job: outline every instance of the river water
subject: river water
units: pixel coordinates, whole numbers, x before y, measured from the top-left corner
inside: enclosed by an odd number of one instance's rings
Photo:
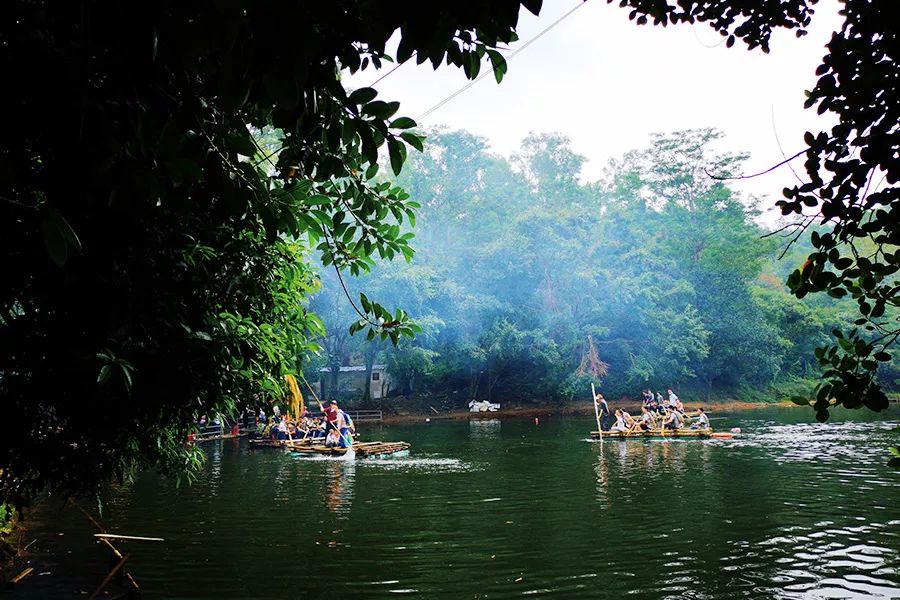
[[[184,489],[151,473],[101,494],[102,520],[111,532],[164,537],[166,542],[120,543],[131,556],[129,569],[150,598],[583,598],[900,598],[900,472],[887,467],[887,445],[896,444],[897,407],[886,418],[860,412],[847,413],[822,426],[803,409],[771,409],[712,416],[715,429],[743,428],[735,440],[588,441],[592,418],[450,422],[366,428],[364,439],[408,440],[413,446],[407,456],[352,461],[299,457],[276,450],[251,451],[244,441],[208,442],[208,463],[196,484]],[[35,512],[32,533],[35,574],[14,594],[18,598],[69,597],[94,590],[108,566],[102,549],[91,542],[92,529],[77,511],[47,501]],[[85,505],[96,515],[99,503]]]

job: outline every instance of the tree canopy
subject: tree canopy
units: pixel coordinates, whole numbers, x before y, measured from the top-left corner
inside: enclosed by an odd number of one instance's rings
[[[582,399],[593,382],[613,401],[650,387],[656,392],[674,386],[686,400],[742,397],[782,399],[810,388],[822,374],[812,349],[826,341],[831,330],[853,322],[856,312],[852,300],[827,297],[794,298],[783,283],[787,268],[776,260],[780,247],[757,222],[756,201],[734,193],[725,182],[707,178],[702,165],[722,173],[738,172],[745,155],[714,152],[723,135],[707,128],[655,136],[649,148],[632,151],[610,164],[605,177],[593,183],[579,180],[580,158],[561,134],[530,134],[511,160],[492,154],[480,137],[461,131],[430,131],[426,153],[412,157],[398,182],[423,202],[418,214],[418,253],[412,263],[387,264],[348,284],[405,306],[426,333],[381,350],[392,376],[390,395],[403,394],[392,406],[431,405],[457,411],[472,399],[539,405],[555,398]],[[326,276],[312,307],[329,324],[326,344],[330,366],[360,361],[360,346],[346,336],[347,306],[336,278]],[[809,235],[798,242],[790,258],[801,261],[811,247]],[[896,387],[897,369],[886,369],[880,381]],[[359,399],[359,391],[345,390],[341,400]]]

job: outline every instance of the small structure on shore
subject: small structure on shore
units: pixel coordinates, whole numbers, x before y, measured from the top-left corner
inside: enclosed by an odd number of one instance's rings
[[[334,398],[343,395],[362,396],[368,379],[370,399],[379,399],[385,397],[390,388],[390,381],[386,365],[382,364],[374,364],[371,369],[371,373],[367,375],[367,369],[366,365],[350,366],[340,366],[335,374],[329,366],[319,369],[319,381],[314,385],[319,396]]]

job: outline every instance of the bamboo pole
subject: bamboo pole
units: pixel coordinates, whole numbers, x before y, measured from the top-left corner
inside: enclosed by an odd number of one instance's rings
[[[318,404],[321,410],[324,412],[324,408],[322,403],[309,383],[305,377],[301,376],[301,378]],[[338,428],[338,433],[341,438],[348,442],[348,450],[355,455],[355,451],[353,451],[353,441],[352,436],[347,435],[347,436],[340,432],[340,428]],[[335,427],[337,427],[337,423],[335,423]],[[327,423],[326,425],[326,431],[327,429]]]
[[[125,535],[104,533],[93,534],[95,538],[106,538],[124,540],[147,541],[165,541],[164,538],[152,537],[146,537]]]
[[[597,426],[598,433],[602,447],[603,441],[603,433],[599,414],[599,410],[594,383],[592,381],[591,385],[592,395],[592,401],[594,406],[596,422]]]
[[[94,600],[109,583],[118,571],[123,568],[124,564],[129,558],[131,554],[126,554],[115,565],[106,576],[99,586],[87,600]]]
[[[23,579],[29,575],[34,571],[34,567],[28,567],[10,580],[10,584],[16,584]]]
[[[106,529],[97,521],[82,507],[74,499],[70,499],[73,505],[77,507],[80,512],[102,533],[107,533]],[[119,550],[107,539],[101,537],[97,539],[108,547],[115,557],[121,560],[123,556]],[[131,574],[126,571],[123,571],[124,575],[135,592],[140,592],[140,587]]]

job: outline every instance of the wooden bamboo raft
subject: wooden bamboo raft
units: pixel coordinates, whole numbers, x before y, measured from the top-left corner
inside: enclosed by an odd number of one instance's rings
[[[601,436],[608,439],[652,439],[675,438],[682,438],[705,439],[710,437],[714,434],[710,428],[702,429],[681,428],[673,430],[668,429],[664,430],[656,429],[644,430],[640,430],[632,432],[610,431],[591,431],[591,437],[598,440]]]
[[[216,434],[208,436],[198,436],[194,438],[194,442],[202,442],[220,440],[234,439],[248,435],[248,433],[240,433],[236,434],[228,433],[223,434]]]
[[[388,442],[376,441],[374,442],[360,442],[354,443],[352,447],[357,456],[362,458],[367,457],[391,454],[407,450],[412,446],[408,443],[404,442]],[[315,454],[337,456],[341,456],[347,453],[347,448],[335,447],[328,447],[322,444],[305,444],[295,443],[284,446],[291,451],[303,454]]]
[[[293,445],[313,445],[314,443],[321,444],[324,440],[324,438],[296,438],[292,440],[288,439],[282,440],[263,438],[256,438],[248,440],[250,445],[255,448],[286,448]]]

